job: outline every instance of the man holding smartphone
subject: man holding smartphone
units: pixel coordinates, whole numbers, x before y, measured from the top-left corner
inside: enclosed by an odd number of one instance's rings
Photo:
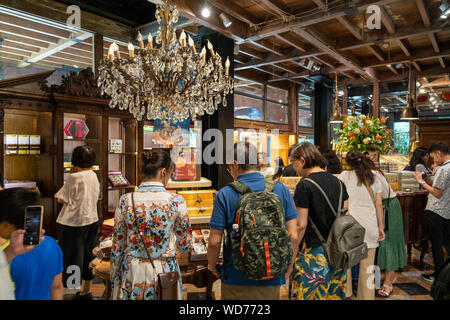
[[[426,281],[433,282],[436,274],[444,263],[444,259],[443,246],[445,246],[447,252],[450,253],[450,162],[450,151],[447,145],[441,142],[437,142],[432,145],[428,151],[435,163],[439,165],[432,186],[425,181],[421,172],[416,172],[416,180],[421,184],[423,188],[429,192],[428,200],[424,215],[424,220],[428,227],[428,233],[431,241],[435,272],[428,274],[424,274],[420,277]]]

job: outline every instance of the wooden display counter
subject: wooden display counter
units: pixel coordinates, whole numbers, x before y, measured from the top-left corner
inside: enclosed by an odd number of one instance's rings
[[[424,222],[424,213],[427,201],[428,193],[427,191],[408,192],[397,191],[397,196],[401,204],[403,217],[405,241],[407,245],[408,259],[408,264],[412,262],[411,252],[413,243],[420,242],[422,246],[420,260],[420,265],[423,265],[424,256],[428,249],[428,236],[426,226]]]

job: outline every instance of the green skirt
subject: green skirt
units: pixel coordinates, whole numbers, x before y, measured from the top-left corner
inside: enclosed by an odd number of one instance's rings
[[[392,198],[383,200],[383,208],[387,207],[389,200],[388,226],[389,230],[385,232],[385,241],[380,242],[377,254],[377,264],[381,270],[392,271],[396,271],[402,268],[406,265],[406,246],[404,236],[404,231],[402,211],[400,203],[397,198]]]

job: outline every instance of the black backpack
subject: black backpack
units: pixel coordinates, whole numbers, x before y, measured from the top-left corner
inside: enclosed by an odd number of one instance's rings
[[[432,296],[434,300],[450,300],[450,257],[440,269],[437,273],[435,280],[431,287],[431,291],[430,295]]]

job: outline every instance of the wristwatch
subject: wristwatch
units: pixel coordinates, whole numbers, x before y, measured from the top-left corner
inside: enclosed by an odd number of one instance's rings
[[[423,181],[419,183],[422,185],[422,186],[427,182]]]

